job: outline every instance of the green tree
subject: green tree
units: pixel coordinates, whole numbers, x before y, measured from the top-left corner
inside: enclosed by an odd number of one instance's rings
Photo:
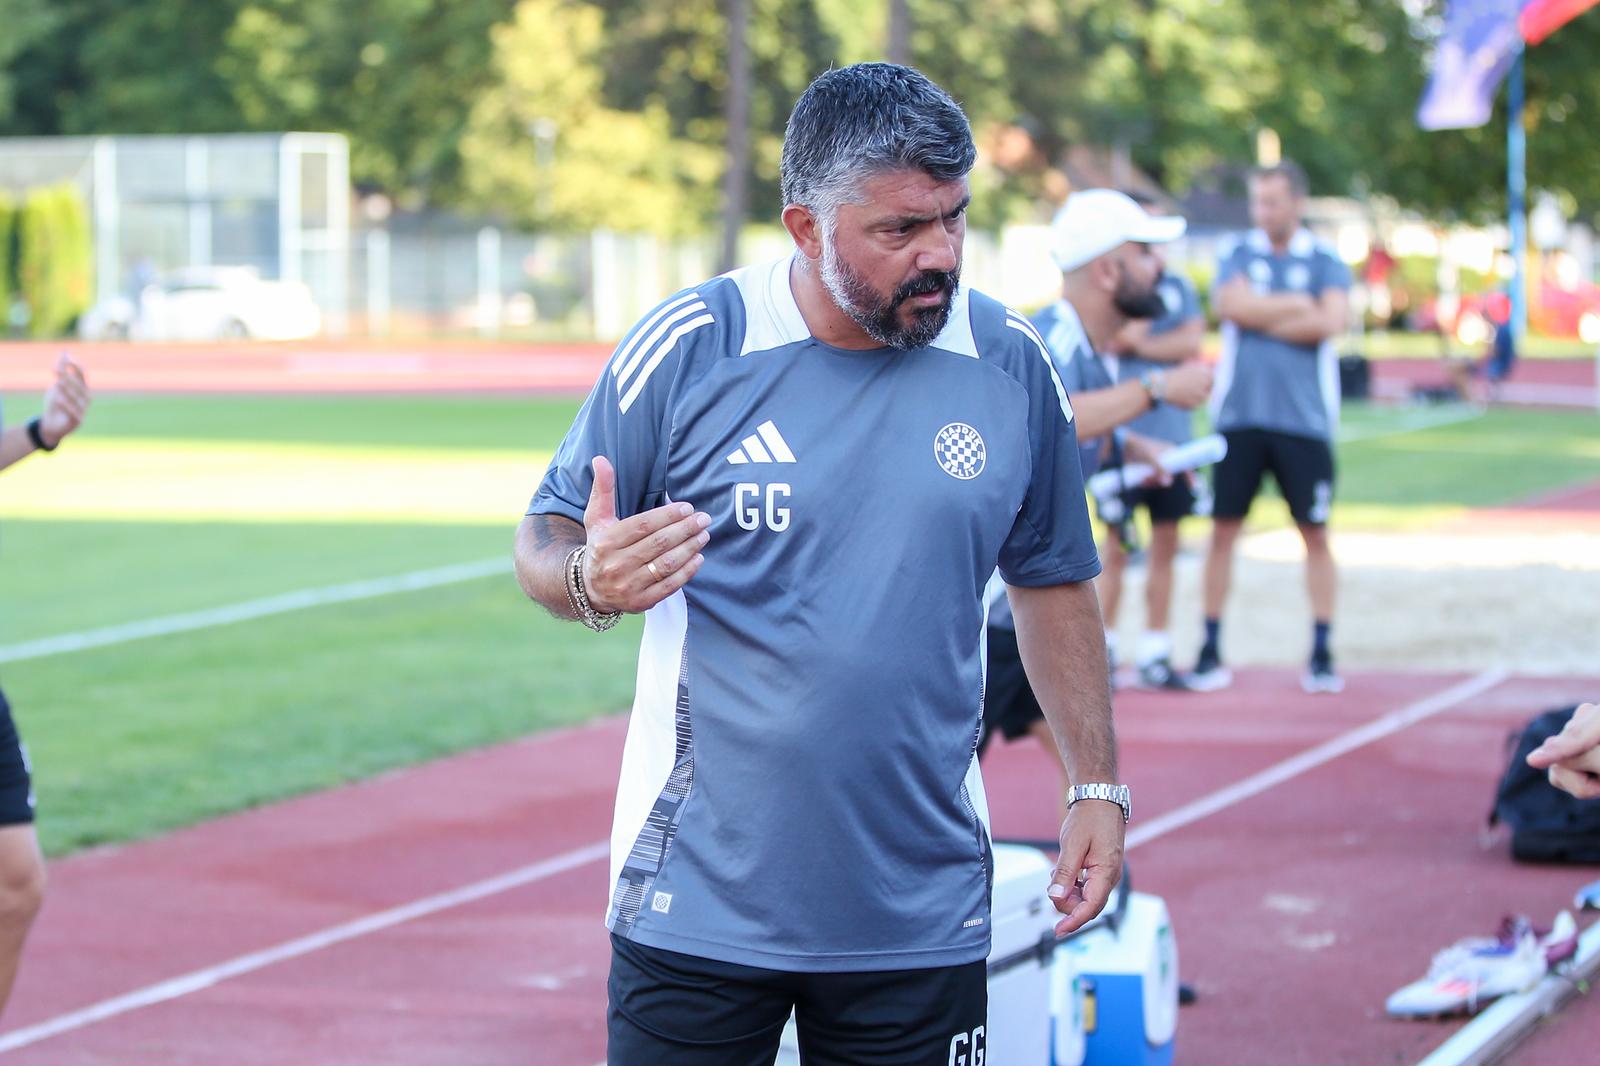
[[[38,338],[56,336],[64,332],[89,305],[92,285],[92,260],[87,213],[79,189],[71,184],[36,188],[25,199],[20,213],[18,243],[18,278],[21,294],[30,311],[30,333]]]
[[[461,188],[459,147],[473,104],[491,82],[491,28],[510,13],[508,0],[244,0],[226,33],[214,66],[246,127],[254,129],[301,129],[344,132],[350,139],[352,179],[422,202],[448,202]]]
[[[48,37],[60,19],[58,10],[34,0],[0,0],[0,25],[6,28],[0,35],[0,123],[10,121],[15,105],[16,76],[13,67],[18,57]]]
[[[462,142],[465,202],[479,210],[491,211],[536,228],[580,231],[597,228],[664,233],[702,232],[714,216],[720,157],[716,149],[673,137],[669,113],[660,103],[647,102],[634,109],[609,107],[602,101],[600,55],[605,51],[604,14],[599,6],[574,0],[520,0],[512,21],[493,31],[495,84],[478,99]]]
[[[239,6],[239,0],[219,0],[130,4],[117,0],[62,0],[54,34],[39,45],[47,61],[64,64],[49,100],[56,109],[54,129],[39,131],[65,134],[229,132],[241,128],[239,113],[214,63]]]
[[[12,300],[15,270],[15,230],[17,215],[16,208],[12,198],[0,192],[0,324],[8,318]]]
[[[719,0],[683,0],[669,5],[652,0],[598,0],[606,13],[607,45],[597,58],[603,67],[602,91],[609,106],[630,110],[660,106],[669,117],[671,135],[721,155],[730,138],[724,111],[730,73],[728,28],[725,7]],[[775,221],[782,206],[778,183],[783,128],[795,100],[817,73],[842,62],[883,57],[884,10],[879,0],[748,0],[747,39],[751,88],[747,105],[749,128],[749,218]],[[850,33],[853,50],[846,56],[840,33]],[[869,26],[878,43],[863,42],[863,26]]]

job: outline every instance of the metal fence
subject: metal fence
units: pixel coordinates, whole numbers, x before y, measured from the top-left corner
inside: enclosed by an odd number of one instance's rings
[[[136,293],[161,274],[189,267],[253,267],[263,278],[305,282],[322,311],[330,334],[474,333],[494,336],[616,339],[665,297],[715,273],[715,237],[673,240],[603,231],[582,235],[533,234],[441,212],[395,212],[383,196],[357,196],[349,183],[347,141],[336,134],[279,133],[181,136],[127,136],[0,139],[0,189],[15,192],[64,181],[78,185],[91,212],[98,298]],[[1055,297],[1060,281],[1048,255],[1048,230],[1042,226],[1012,226],[999,233],[968,233],[963,280],[1015,306],[1034,308]],[[788,253],[793,245],[781,227],[752,226],[741,239],[740,262],[754,262]]]
[[[714,238],[677,240],[602,231],[576,236],[533,235],[438,214],[393,217],[355,232],[350,257],[351,329],[376,335],[430,332],[615,339],[668,295],[714,275],[717,247]],[[966,282],[1018,306],[1039,306],[1055,296],[1060,280],[1048,256],[1048,230],[1040,226],[1017,226],[997,234],[969,233],[963,274]],[[780,229],[752,227],[740,240],[740,262],[755,262],[787,254],[794,246]]]
[[[282,133],[187,136],[121,136],[0,139],[0,188],[19,194],[44,184],[71,183],[79,187],[90,213],[95,251],[96,290],[100,300],[136,289],[159,273],[195,266],[248,266],[264,277],[305,282],[322,308],[330,331],[343,332],[348,305],[350,194],[347,140],[336,134]]]

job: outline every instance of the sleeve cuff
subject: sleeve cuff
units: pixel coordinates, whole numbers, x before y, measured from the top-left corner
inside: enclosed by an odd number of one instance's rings
[[[1085,559],[1074,562],[1067,566],[1016,574],[1008,573],[1002,568],[1002,578],[1007,584],[1022,587],[1044,587],[1066,584],[1076,584],[1094,579],[1101,573],[1102,567],[1098,553]]]
[[[556,514],[582,524],[584,520],[585,507],[577,506],[553,494],[542,491],[533,496],[524,517],[542,514]]]

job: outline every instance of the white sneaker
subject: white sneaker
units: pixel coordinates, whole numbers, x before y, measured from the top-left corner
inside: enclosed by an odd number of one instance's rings
[[[1233,681],[1232,672],[1222,664],[1218,655],[1203,648],[1201,654],[1194,668],[1186,677],[1190,690],[1201,692],[1217,691],[1229,687]]]
[[[1301,680],[1302,690],[1308,694],[1339,694],[1345,689],[1344,679],[1335,671],[1331,661],[1313,661]]]
[[[1545,976],[1548,968],[1545,949],[1533,929],[1524,923],[1511,938],[1467,938],[1435,955],[1427,976],[1396,991],[1386,1001],[1386,1012],[1395,1017],[1433,1017],[1475,1011],[1495,998],[1529,989]]]

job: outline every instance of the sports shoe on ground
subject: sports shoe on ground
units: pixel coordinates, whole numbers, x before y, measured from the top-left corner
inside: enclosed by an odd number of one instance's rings
[[[1168,658],[1164,657],[1143,664],[1138,667],[1138,681],[1141,688],[1177,691],[1189,691],[1192,687],[1187,678],[1173,669]]]
[[[1535,927],[1533,931],[1545,955],[1547,966],[1552,969],[1575,958],[1578,945],[1578,932],[1575,920],[1569,911],[1563,910],[1558,915],[1549,929]],[[1508,917],[1503,924],[1503,931],[1508,923],[1514,924],[1518,919]]]
[[[1222,665],[1219,654],[1215,648],[1208,645],[1202,649],[1193,670],[1187,676],[1188,685],[1193,691],[1207,692],[1221,690],[1231,685],[1233,678],[1231,671]]]
[[[1479,1008],[1504,995],[1525,991],[1534,985],[1548,972],[1547,948],[1526,918],[1506,919],[1498,936],[1466,938],[1436,954],[1427,976],[1396,991],[1386,1000],[1386,1011],[1394,1017],[1434,1017],[1476,1012]]]
[[[1330,657],[1313,657],[1301,682],[1303,690],[1309,694],[1337,694],[1343,692],[1345,685],[1344,681],[1336,671]]]

